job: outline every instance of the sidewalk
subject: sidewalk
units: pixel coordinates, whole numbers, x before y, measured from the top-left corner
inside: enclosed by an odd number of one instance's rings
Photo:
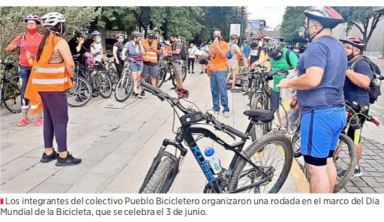
[[[42,128],[37,128],[31,124],[21,128],[15,126],[21,115],[2,114],[1,123],[1,182],[0,191],[4,193],[137,193],[153,159],[159,149],[164,138],[174,139],[172,131],[173,113],[168,103],[162,102],[157,98],[147,93],[145,99],[139,100],[131,98],[124,103],[117,103],[113,97],[109,99],[94,98],[84,107],[68,109],[70,118],[68,129],[68,136],[69,150],[75,156],[83,159],[83,163],[77,166],[62,168],[56,167],[53,162],[46,164],[38,163],[43,151],[43,141]],[[205,178],[192,154],[188,153],[181,170],[170,192],[175,193],[202,193],[206,183]],[[196,74],[188,74],[185,84],[185,88],[191,91],[189,101],[194,102],[203,112],[212,107],[209,78],[205,75],[198,74],[201,68],[196,66]],[[217,119],[244,131],[248,123],[248,119],[242,114],[246,108],[247,98],[240,93],[229,93],[229,103],[231,111],[231,117],[227,119],[220,114]],[[203,140],[197,144],[203,149],[208,146],[213,146],[216,150],[223,166],[227,166],[232,157],[232,152],[226,151],[209,140]],[[283,193],[294,193],[298,191],[294,181],[301,177],[299,172],[290,175],[281,191]],[[171,94],[176,95],[170,89],[172,83],[168,83],[161,88]],[[226,140],[231,141],[231,138],[222,133],[217,134]]]

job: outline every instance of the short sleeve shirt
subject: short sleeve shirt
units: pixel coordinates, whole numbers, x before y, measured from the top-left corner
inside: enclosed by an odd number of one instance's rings
[[[103,48],[101,43],[95,43],[91,45],[91,53],[94,54],[93,56],[95,60],[95,61],[100,62],[102,61],[103,55]]]
[[[247,59],[249,55],[251,49],[249,45],[244,45],[246,46],[243,46],[244,55]]]
[[[230,45],[230,49],[232,56],[232,58],[230,59],[228,59],[228,64],[238,64],[237,56],[240,52],[240,49],[238,45],[236,44],[232,44]]]
[[[224,57],[218,52],[217,53],[214,45],[216,45],[214,43],[210,45],[209,55],[211,59],[210,58],[211,71],[227,71],[227,67],[228,59],[226,54]],[[222,51],[229,51],[229,44],[224,41],[220,41],[219,43],[219,47],[220,47]]]
[[[367,89],[361,88],[356,85],[347,77],[345,78],[344,91],[344,95],[346,100],[350,102],[356,101],[361,107],[368,106],[370,105],[369,100],[369,90]],[[372,81],[373,77],[373,73],[367,61],[363,59],[358,59],[353,66],[353,71],[359,74],[360,74],[368,76],[371,81]],[[352,67],[352,63],[348,63],[348,67]]]
[[[344,94],[343,89],[346,75],[347,63],[347,55],[341,43],[336,39],[332,37],[324,36],[309,44],[308,48],[305,51],[300,58],[298,64],[299,76],[304,75],[307,68],[314,67],[318,67],[324,70],[323,78],[317,87],[307,90],[298,90],[297,95],[299,107],[302,114],[310,112],[317,109],[321,109],[344,106]]]
[[[12,42],[13,45],[17,45],[21,46],[20,50],[19,61],[19,65],[23,66],[30,67],[30,65],[27,59],[26,54],[27,51],[31,53],[31,55],[36,55],[38,47],[43,38],[43,35],[39,33],[35,33],[32,39],[32,36],[28,33],[24,35],[24,33],[20,33]]]
[[[291,70],[295,68],[297,64],[298,60],[298,58],[296,54],[292,51],[290,51],[289,58],[291,65],[288,63],[286,55],[288,53],[288,49],[284,47],[282,54],[282,55],[279,59],[275,60],[276,59],[271,59],[270,61],[272,68],[272,73],[280,72],[282,71]],[[278,85],[282,79],[286,78],[286,75],[276,75],[274,76],[273,77],[273,83],[274,81],[273,87],[273,91],[278,92],[281,90],[277,87],[277,83]]]
[[[175,50],[180,49],[180,53],[178,54],[173,54],[172,57],[174,60],[181,60],[181,51],[183,47],[183,44],[179,41],[178,41],[172,45],[173,51],[177,51]]]

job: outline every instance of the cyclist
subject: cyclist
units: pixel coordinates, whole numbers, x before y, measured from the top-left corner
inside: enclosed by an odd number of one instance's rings
[[[237,46],[238,40],[238,39],[237,35],[233,35],[229,38],[231,39],[230,50],[232,56],[229,60],[228,58],[228,69],[229,73],[227,76],[226,81],[228,82],[229,79],[232,75],[232,85],[231,90],[233,90],[235,89],[236,79],[236,75],[239,71],[239,66],[238,55],[242,56],[242,53],[238,45]]]
[[[36,104],[35,111],[43,105],[44,115],[44,144],[45,150],[40,161],[44,164],[57,159],[56,166],[67,166],[76,165],[81,163],[81,159],[74,158],[67,150],[67,135],[68,113],[68,106],[66,94],[66,90],[72,87],[71,77],[74,72],[74,62],[67,42],[63,37],[66,30],[65,17],[61,14],[56,12],[52,12],[42,16],[42,23],[46,30],[43,38],[38,48],[36,58],[33,62],[33,69],[31,73],[31,77],[26,92],[26,97]],[[54,135],[57,141],[59,154],[56,153],[53,147],[53,143]]]
[[[68,42],[70,49],[71,53],[74,57],[74,60],[79,62],[81,65],[80,67],[76,66],[75,69],[79,69],[81,75],[84,77],[86,76],[86,69],[87,65],[86,58],[86,53],[90,53],[90,45],[87,41],[87,36],[84,32],[80,31],[76,31],[73,38]]]
[[[138,92],[138,82],[139,84],[141,74],[143,70],[143,57],[142,53],[143,49],[141,44],[138,38],[140,34],[139,32],[135,31],[133,32],[132,32],[130,37],[130,41],[126,43],[124,48],[122,52],[122,58],[125,62],[126,60],[126,56],[128,53],[128,61],[130,65],[130,69],[131,69],[134,81],[133,95],[139,98],[141,98],[141,96]],[[145,77],[142,77],[143,81],[145,81]]]
[[[124,65],[124,61],[122,58],[122,52],[124,48],[124,34],[120,34],[122,33],[116,35],[117,42],[114,44],[113,49],[113,53],[114,61],[116,66],[116,70],[119,78],[121,77],[122,70]]]
[[[150,31],[149,31],[147,35],[147,38],[141,42],[142,47],[142,51],[144,62],[143,74],[144,74],[143,78],[147,77],[150,81],[153,86],[156,86],[156,79],[158,67],[158,58],[157,54],[162,52],[161,51],[161,46],[156,39],[156,37],[154,33]],[[141,96],[145,96],[144,91],[144,89],[141,93]]]
[[[346,73],[346,77],[344,87],[344,95],[346,100],[350,102],[357,102],[361,108],[366,107],[364,113],[368,114],[370,105],[369,98],[369,87],[371,82],[373,78],[373,74],[369,64],[366,60],[362,58],[362,55],[365,44],[364,41],[357,37],[348,37],[340,41],[344,44],[344,48],[347,54],[348,62],[348,68]],[[356,135],[356,131],[357,133],[361,132],[364,123],[366,119],[363,115],[359,115],[359,123],[358,130],[353,127],[349,127],[347,134],[351,139],[355,142],[357,150],[357,165],[361,159],[362,151],[362,144],[360,143],[361,135]],[[357,177],[363,175],[358,164],[354,171],[353,177]],[[360,110],[355,110],[358,112]]]
[[[92,40],[93,38],[93,42],[91,45],[91,53],[97,65],[99,66],[103,63],[104,59],[104,51],[102,43],[101,34],[101,33],[97,31],[93,31],[91,34]]]
[[[175,77],[176,75],[177,88],[182,88],[183,83],[182,72],[182,68],[184,65],[184,60],[182,60],[181,55],[181,51],[183,48],[183,43],[179,40],[179,36],[177,34],[173,34],[172,36],[171,34],[172,48],[172,55],[174,71]]]
[[[38,46],[44,36],[38,32],[39,27],[38,26],[41,22],[40,18],[34,14],[30,14],[23,18],[26,23],[26,33],[20,33],[5,49],[6,52],[12,52],[19,48],[19,70],[18,75],[20,79],[21,87],[21,104],[23,116],[21,120],[18,122],[17,126],[21,127],[27,125],[29,122],[28,116],[29,104],[29,100],[24,97],[25,92],[31,71],[31,66],[30,61],[35,57],[37,50]],[[39,111],[37,119],[34,126],[40,126],[43,124],[42,117],[42,113]]]
[[[295,69],[297,65],[298,58],[295,52],[289,50],[283,46],[279,39],[271,39],[268,43],[266,49],[270,62],[270,66],[268,66],[267,71],[273,73],[273,84],[271,100],[272,102],[272,109],[275,109],[278,119],[279,125],[279,129],[281,132],[285,132],[286,128],[283,124],[279,110],[280,102],[280,90],[277,86],[281,80],[287,78],[287,73],[286,71]]]
[[[301,152],[304,156],[304,160],[310,176],[310,193],[332,193],[336,183],[337,174],[333,159],[333,154],[338,142],[339,136],[346,124],[346,113],[343,90],[347,65],[347,56],[345,51],[339,41],[332,37],[332,29],[343,21],[343,17],[332,8],[327,6],[320,7],[311,7],[304,12],[306,17],[305,24],[305,37],[311,42],[306,50],[302,55],[298,63],[299,77],[292,79],[282,79],[278,87],[283,88],[292,88],[297,90],[297,98],[300,111],[302,115],[301,126]]]

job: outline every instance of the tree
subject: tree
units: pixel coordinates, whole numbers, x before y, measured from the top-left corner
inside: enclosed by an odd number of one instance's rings
[[[281,35],[284,37],[285,41],[290,42],[295,39],[296,39],[300,38],[298,34],[305,21],[305,17],[304,12],[308,7],[287,7],[284,14],[283,19],[280,30]]]
[[[90,23],[100,14],[100,10],[95,7],[0,7],[1,42],[1,56],[4,56],[4,48],[20,33],[25,32],[25,22],[23,21],[23,17],[30,13],[38,14],[36,15],[41,16],[47,13],[52,12],[58,12],[63,14],[66,19],[67,31],[66,37],[70,38],[72,33],[76,30],[81,30],[89,26]]]
[[[343,17],[345,22],[348,26],[347,30],[348,29],[353,26],[354,26],[362,33],[363,39],[366,44],[364,50],[365,50],[372,35],[378,24],[380,20],[384,18],[384,11],[374,12],[372,7],[334,7]]]

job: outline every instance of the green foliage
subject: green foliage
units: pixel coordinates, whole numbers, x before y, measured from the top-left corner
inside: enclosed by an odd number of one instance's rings
[[[285,13],[283,17],[283,21],[281,25],[280,32],[284,39],[289,42],[300,37],[298,34],[300,30],[300,27],[302,27],[304,23],[305,18],[304,11],[309,7],[287,7]]]
[[[66,37],[70,39],[72,31],[84,29],[89,26],[92,21],[100,14],[100,10],[95,7],[0,7],[1,37],[1,55],[2,57],[4,52],[3,49],[20,33],[25,32],[25,22],[23,21],[23,17],[31,13],[37,14],[40,17],[47,13],[52,12],[59,12],[63,14],[66,19],[67,29],[67,33]],[[39,31],[43,31],[42,29]]]

